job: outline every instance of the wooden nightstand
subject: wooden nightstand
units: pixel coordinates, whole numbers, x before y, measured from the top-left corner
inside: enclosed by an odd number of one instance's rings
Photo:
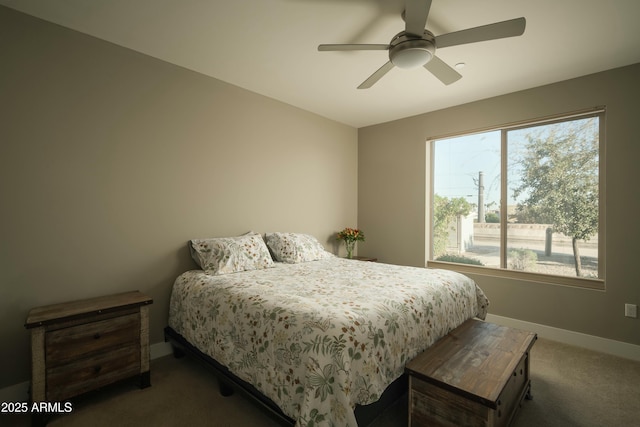
[[[24,326],[31,331],[32,375],[31,402],[59,402],[120,380],[139,375],[141,389],[150,386],[149,347],[149,306],[154,302],[151,298],[137,291],[34,308],[29,313]]]

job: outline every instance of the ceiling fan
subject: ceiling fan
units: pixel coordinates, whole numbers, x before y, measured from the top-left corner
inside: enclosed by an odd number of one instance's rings
[[[527,21],[523,17],[468,29],[436,36],[425,28],[432,0],[406,0],[405,9],[401,15],[405,23],[405,30],[400,32],[393,37],[389,44],[322,44],[318,46],[318,51],[348,51],[371,50],[389,50],[389,61],[376,71],[361,84],[357,88],[364,89],[371,87],[395,66],[406,69],[415,68],[422,66],[429,71],[445,85],[450,85],[462,77],[459,73],[435,55],[436,49],[459,45],[523,35]]]

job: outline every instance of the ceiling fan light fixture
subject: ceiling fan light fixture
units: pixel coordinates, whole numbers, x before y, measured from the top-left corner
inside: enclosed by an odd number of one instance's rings
[[[430,41],[422,39],[411,39],[392,46],[389,51],[389,57],[391,62],[396,66],[400,68],[407,69],[422,67],[433,58],[435,51],[435,47]]]
[[[406,0],[406,8],[402,13],[402,17],[405,22],[405,29],[394,36],[388,45],[382,44],[356,44],[318,45],[318,51],[384,50],[388,50],[389,60],[362,83],[357,89],[368,89],[395,67],[406,69],[422,67],[428,71],[445,85],[449,85],[459,80],[463,76],[455,70],[464,68],[464,63],[460,62],[455,65],[455,69],[435,55],[436,45],[441,48],[519,36],[524,33],[527,20],[523,17],[439,35],[438,37],[425,28],[432,0]]]

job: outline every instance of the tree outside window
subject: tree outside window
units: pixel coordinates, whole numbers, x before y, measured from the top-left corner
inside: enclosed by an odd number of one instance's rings
[[[557,276],[600,278],[601,255],[598,250],[600,211],[600,129],[604,112],[564,118],[432,141],[433,201],[432,243],[431,260],[480,264],[487,267]],[[464,231],[460,229],[461,217],[474,223]]]

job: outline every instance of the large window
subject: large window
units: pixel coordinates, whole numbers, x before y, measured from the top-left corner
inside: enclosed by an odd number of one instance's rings
[[[430,264],[452,263],[459,269],[490,273],[476,268],[484,267],[505,275],[563,284],[600,288],[604,287],[603,220],[603,176],[601,172],[604,119],[604,110],[598,110],[475,133],[431,140],[432,178],[432,216]]]

